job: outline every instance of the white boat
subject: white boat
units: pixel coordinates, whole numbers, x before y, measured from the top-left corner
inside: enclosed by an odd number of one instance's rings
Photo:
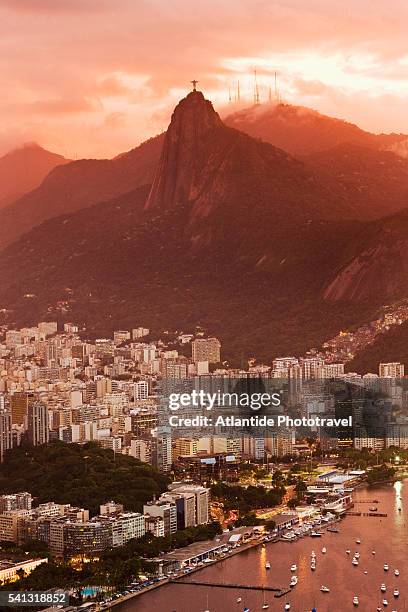
[[[314,571],[316,570],[316,564],[311,564],[311,570]]]
[[[244,612],[250,612],[250,609],[246,607],[245,607],[243,611]]]
[[[376,551],[374,550],[372,550],[372,555],[375,555],[376,553]]]
[[[388,605],[388,601],[385,599],[383,599],[382,603],[384,607],[387,607]]]
[[[240,603],[242,601],[242,597],[238,597],[236,601],[238,603]]]
[[[394,597],[399,597],[399,591],[398,589],[394,589]]]
[[[355,556],[352,561],[352,563],[353,565],[358,566],[359,562],[357,558],[356,560]]]
[[[357,596],[354,596],[353,599],[353,605],[357,607],[359,604],[359,600]]]
[[[312,551],[311,553],[311,557],[314,558],[316,557],[316,555],[315,551]]]
[[[292,572],[298,571],[297,570],[297,565],[295,564],[293,564],[290,569]]]
[[[320,590],[322,591],[320,592],[326,593],[330,592],[330,589],[326,586],[322,585]]]
[[[290,604],[291,603],[286,603],[285,606],[284,610],[287,611],[289,611],[291,607]]]
[[[324,554],[326,554],[327,550],[326,547],[323,547],[321,552]]]
[[[346,551],[346,555],[347,553],[348,555],[352,553],[351,552],[348,548]]]
[[[262,609],[265,610],[269,608],[269,605],[266,601],[265,596],[265,592],[263,589],[263,602]]]
[[[322,535],[322,533],[317,531],[312,531],[310,535],[312,537],[321,537]]]
[[[389,566],[386,562],[386,564],[384,564],[383,569],[384,567],[384,571],[388,571],[389,570]]]
[[[358,552],[357,551],[354,555],[355,558],[359,559],[360,557],[360,553]]]
[[[271,566],[270,562],[266,562],[265,567],[268,571],[271,567]]]
[[[298,581],[298,577],[296,575],[292,576],[292,577],[290,581],[290,587],[293,587],[297,585]]]
[[[361,544],[361,539],[356,539],[356,543],[359,544]]]
[[[394,575],[397,576],[399,576],[400,573],[398,569],[395,569],[394,571]]]
[[[368,573],[368,571],[365,570],[364,573],[366,576]]]
[[[383,583],[380,588],[381,592],[386,592],[386,585]]]

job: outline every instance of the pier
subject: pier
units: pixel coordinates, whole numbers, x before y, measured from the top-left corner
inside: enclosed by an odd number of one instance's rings
[[[377,517],[381,518],[383,517],[387,517],[388,515],[387,513],[367,512],[346,512],[345,515],[348,516],[357,516],[362,517],[360,516],[367,517]]]
[[[219,583],[217,582],[211,583],[195,580],[187,580],[174,578],[169,581],[172,584],[179,584],[220,588],[234,589],[241,590],[249,590],[270,591],[274,592],[278,594],[282,593],[282,595],[289,592],[291,589],[283,589],[279,587],[275,587],[266,585],[252,585],[233,583]],[[277,595],[278,597],[281,595]]]

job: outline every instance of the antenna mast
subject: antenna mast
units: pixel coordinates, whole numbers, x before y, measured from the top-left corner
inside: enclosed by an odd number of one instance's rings
[[[260,105],[259,92],[257,80],[257,73],[255,68],[254,73],[254,104],[256,105]]]

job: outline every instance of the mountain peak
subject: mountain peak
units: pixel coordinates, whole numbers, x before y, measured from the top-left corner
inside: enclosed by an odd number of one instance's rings
[[[206,131],[222,124],[221,119],[214,109],[211,101],[206,99],[201,91],[192,91],[178,103],[172,115],[169,130],[180,133],[180,130],[184,131],[193,129],[197,137]],[[185,136],[186,134],[180,134]]]
[[[203,143],[208,141],[208,135],[222,128],[223,124],[210,101],[206,99],[201,91],[194,90],[179,102],[174,111],[166,135],[162,154],[146,207],[161,206],[167,207],[192,198],[194,190],[194,180],[201,167],[202,159]]]

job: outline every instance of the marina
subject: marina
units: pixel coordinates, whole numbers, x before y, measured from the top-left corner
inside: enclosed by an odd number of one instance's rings
[[[149,612],[154,609],[164,612],[204,612],[208,594],[210,612],[241,611],[246,607],[252,612],[262,610],[266,593],[271,593],[266,599],[269,611],[283,612],[288,604],[293,612],[309,612],[314,608],[319,612],[343,612],[357,608],[368,612],[387,609],[403,612],[408,600],[404,571],[408,538],[404,511],[408,506],[408,480],[375,488],[374,494],[379,509],[386,511],[387,518],[367,519],[363,517],[347,516],[338,524],[340,532],[331,532],[328,528],[323,530],[319,547],[310,536],[299,537],[291,544],[284,540],[269,542],[264,546],[255,546],[200,570],[193,575],[183,577],[180,584],[169,583],[136,598],[115,606],[115,612]],[[367,498],[367,490],[355,490],[355,502]],[[295,586],[290,587],[293,565],[297,566],[296,574],[297,582]],[[354,567],[351,562],[353,557],[360,563]],[[380,588],[384,582],[387,591],[382,592]],[[271,570],[266,569],[266,562],[271,563]],[[390,571],[383,570],[386,563]],[[324,546],[327,553],[321,553]],[[237,585],[235,589],[228,585]],[[387,606],[382,602],[387,599]]]

